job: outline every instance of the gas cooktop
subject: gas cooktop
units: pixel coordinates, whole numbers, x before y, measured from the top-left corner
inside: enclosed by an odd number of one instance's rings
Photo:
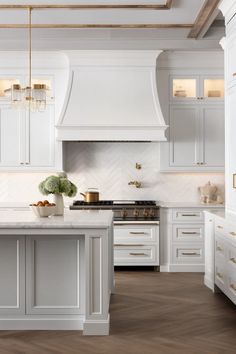
[[[134,201],[130,200],[114,200],[116,201],[108,200],[101,200],[97,202],[89,203],[79,200],[75,200],[70,208],[70,209],[75,210],[96,210],[103,209],[112,210],[114,213],[114,220],[117,221],[123,220],[130,221],[142,221],[155,220],[159,220],[159,208],[158,204],[154,201],[150,200],[147,201],[143,200]]]
[[[113,200],[115,201],[109,200],[101,200],[97,202],[93,202],[89,203],[84,201],[79,200],[75,200],[73,203],[73,206],[105,206],[103,207],[110,206],[120,206],[118,207],[125,206],[130,206],[135,207],[139,206],[143,207],[150,206],[157,206],[157,203],[154,201],[149,201],[151,200],[146,201],[142,200],[137,201],[127,200]]]

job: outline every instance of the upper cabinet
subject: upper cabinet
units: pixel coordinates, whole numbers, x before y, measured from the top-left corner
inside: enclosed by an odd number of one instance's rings
[[[222,102],[224,99],[224,80],[222,76],[192,76],[176,75],[170,77],[170,101],[175,103],[179,102],[183,103],[196,102],[202,103],[203,102]]]
[[[175,171],[210,171],[213,169],[216,171],[220,171],[224,165],[224,108],[212,105],[201,105],[196,107],[196,105],[187,105],[180,104],[170,106],[170,125],[169,129],[170,133],[169,146],[169,157],[164,161],[167,161],[166,169],[169,169]]]
[[[56,142],[55,129],[55,115],[53,99],[52,81],[51,78],[33,78],[32,85],[39,83],[47,84],[48,90],[48,97],[46,110],[42,112],[31,112],[27,108],[13,107],[10,101],[10,93],[6,93],[5,90],[10,88],[14,84],[20,84],[24,87],[24,80],[5,77],[0,80],[0,170],[13,171],[28,170],[35,171],[62,170],[62,143]]]
[[[225,150],[224,146],[225,142],[224,129],[224,97],[225,91],[224,87],[223,66],[221,71],[204,68],[196,69],[197,62],[185,65],[193,65],[192,69],[164,69],[161,75],[162,79],[167,81],[168,85],[159,88],[163,113],[165,117],[168,127],[167,137],[168,141],[165,143],[161,143],[160,168],[162,172],[215,172],[224,171]],[[204,60],[200,56],[200,62],[204,65]]]
[[[16,171],[23,170],[42,171],[60,169],[62,168],[56,164],[56,154],[60,154],[60,143],[57,144],[55,138],[54,107],[51,105],[48,106],[45,112],[30,112],[26,110],[20,110],[14,109],[9,105],[0,105],[0,170]]]

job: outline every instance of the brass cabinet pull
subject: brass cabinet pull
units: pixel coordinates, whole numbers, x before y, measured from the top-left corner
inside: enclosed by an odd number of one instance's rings
[[[189,256],[194,255],[200,255],[196,252],[182,252],[182,255],[191,255]]]
[[[129,234],[134,235],[145,235],[145,232],[129,232]]]
[[[234,78],[236,76],[236,72],[234,72],[233,74]]]
[[[236,232],[230,232],[230,235],[235,236],[236,236]]]
[[[182,216],[199,216],[196,214],[182,214]]]
[[[230,284],[230,288],[232,288],[235,292],[236,290],[236,286],[234,284]]]
[[[134,246],[137,247],[146,246],[143,244],[114,244],[115,247],[126,247],[124,246],[130,247]]]
[[[223,277],[223,275],[221,273],[217,272],[217,276],[222,279]]]
[[[189,234],[194,235],[198,235],[201,233],[195,232],[182,232],[182,234]]]
[[[223,226],[219,225],[217,225],[217,228],[222,229],[223,229]]]
[[[148,254],[144,253],[136,253],[133,252],[129,253],[129,255],[136,256],[148,256]]]
[[[235,265],[236,263],[236,259],[234,258],[230,258],[230,261],[234,263]]]
[[[216,250],[219,251],[223,251],[223,249],[219,246],[217,246]]]

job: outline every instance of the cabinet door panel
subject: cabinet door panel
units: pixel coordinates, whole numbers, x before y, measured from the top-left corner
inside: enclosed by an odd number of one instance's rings
[[[32,166],[45,167],[54,165],[54,110],[52,106],[47,106],[46,112],[30,112],[29,119],[26,121],[29,123],[28,130],[28,137],[29,135],[28,145],[26,148],[26,163]]]
[[[83,247],[83,240],[75,236],[29,236],[27,240],[27,314],[74,314],[81,313],[81,308],[83,308],[83,299],[82,290],[84,287],[81,269],[82,263],[81,261],[82,253],[79,248]]]
[[[170,166],[195,166],[198,161],[198,151],[199,121],[199,109],[193,106],[187,107],[178,105],[171,107],[170,116]]]
[[[236,107],[236,86],[230,90],[228,95],[226,97],[226,134],[227,138],[226,145],[226,182],[227,180],[226,187],[226,206],[228,210],[235,212],[236,208],[236,190],[233,186],[233,176],[236,172],[236,141],[235,137],[236,127],[236,121],[235,117]]]
[[[25,244],[25,236],[7,236],[0,236],[0,314],[23,314],[25,311]]]
[[[207,166],[224,166],[224,162],[225,150],[224,146],[225,142],[224,135],[224,106],[220,107],[202,107],[202,130],[203,134],[202,149],[203,147],[202,156],[202,162]]]
[[[23,131],[23,115],[21,111],[15,110],[10,106],[6,107],[1,107],[0,114],[0,137],[1,141],[0,148],[0,166],[5,166],[10,167],[19,166],[21,161],[22,163],[24,158],[23,153],[23,149],[24,149],[22,136],[21,135]]]
[[[226,82],[228,87],[230,87],[236,84],[236,42],[236,38],[235,35],[232,39],[231,37],[229,42],[229,39],[228,42],[226,50]]]

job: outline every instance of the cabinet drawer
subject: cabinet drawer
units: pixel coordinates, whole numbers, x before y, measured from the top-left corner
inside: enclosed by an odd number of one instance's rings
[[[227,280],[227,294],[234,303],[236,303],[236,277],[234,276],[229,276]]]
[[[186,264],[201,263],[199,264],[204,263],[204,252],[203,245],[192,245],[194,246],[187,244],[189,245],[184,245],[178,246],[180,245],[174,245],[172,249],[172,261],[175,263]]]
[[[217,264],[215,267],[215,283],[221,290],[225,290],[226,276],[225,271],[225,267],[222,265]]]
[[[173,225],[173,231],[172,236],[173,242],[184,242],[182,241],[193,242],[197,241],[199,242],[203,241],[203,224],[202,226],[198,225],[179,224],[177,225]]]
[[[153,264],[158,265],[159,263],[159,255],[157,254],[157,250],[156,246],[145,246],[135,247],[131,245],[132,246],[115,246],[114,249],[114,264],[117,265],[138,265]]]
[[[218,235],[222,237],[227,237],[229,241],[230,240],[234,242],[235,240],[236,242],[236,226],[232,224],[229,224],[229,223],[222,220],[220,220],[216,219],[215,228],[215,233]]]
[[[178,210],[174,209],[173,212],[173,221],[190,221],[188,222],[197,221],[203,221],[203,214],[201,210]]]
[[[236,248],[231,246],[231,247],[228,248],[228,251],[226,255],[227,262],[232,271],[235,272],[236,270]]]
[[[215,253],[216,261],[220,262],[225,260],[225,255],[226,251],[225,249],[225,245],[224,241],[218,238],[215,241]]]
[[[116,226],[115,224],[114,231],[114,237],[115,243],[120,242],[124,243],[151,242],[155,242],[158,240],[159,230],[159,226],[147,225],[135,225],[127,227],[128,226]]]

